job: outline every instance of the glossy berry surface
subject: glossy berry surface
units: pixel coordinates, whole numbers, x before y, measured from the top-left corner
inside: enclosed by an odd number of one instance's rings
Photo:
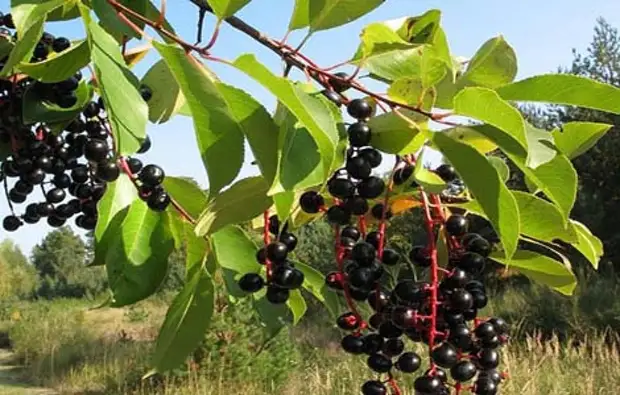
[[[259,274],[253,273],[248,273],[243,276],[239,281],[239,286],[244,292],[253,293],[258,291],[263,288],[264,284],[263,278]]]
[[[348,114],[352,117],[356,119],[366,119],[371,117],[373,113],[373,107],[369,103],[369,102],[363,99],[354,99],[348,104],[347,109]]]

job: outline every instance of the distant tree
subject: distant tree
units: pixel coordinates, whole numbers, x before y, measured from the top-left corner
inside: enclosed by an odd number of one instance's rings
[[[106,286],[106,279],[104,269],[100,267],[87,268],[87,247],[84,241],[68,227],[63,227],[47,234],[40,244],[33,248],[31,261],[41,277],[41,284],[37,292],[38,296],[46,298],[61,297],[82,297],[95,295],[103,291]]]
[[[10,240],[5,240],[0,243],[0,300],[5,301],[27,298],[33,296],[38,284],[38,277],[36,271],[18,246]]]

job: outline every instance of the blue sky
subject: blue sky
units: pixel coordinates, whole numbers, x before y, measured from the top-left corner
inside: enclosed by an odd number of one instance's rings
[[[519,63],[519,78],[555,71],[559,65],[568,65],[572,59],[571,49],[585,50],[591,38],[596,18],[602,16],[615,26],[620,27],[620,2],[609,0],[590,0],[586,2],[574,0],[521,0],[517,1],[499,0],[388,0],[379,9],[352,24],[316,34],[305,47],[304,53],[325,66],[342,62],[352,55],[358,43],[359,32],[368,23],[407,16],[414,16],[433,8],[442,9],[443,22],[453,54],[468,57],[474,54],[478,47],[489,38],[502,34],[517,52]],[[150,152],[142,157],[145,162],[160,164],[168,174],[193,176],[206,187],[206,174],[195,145],[191,120],[178,117],[163,125],[150,126],[149,131],[154,143]],[[294,0],[255,0],[239,15],[269,36],[280,38],[285,34]],[[219,57],[233,59],[242,53],[253,52],[267,65],[276,69],[281,67],[278,58],[231,28],[224,26],[220,38],[212,52]],[[168,0],[169,19],[180,35],[191,41],[195,37],[196,9],[189,1]],[[210,65],[224,81],[251,92],[269,108],[273,108],[275,102],[265,90],[230,68],[219,64]],[[45,224],[23,227],[17,232],[9,235],[28,255],[32,247],[50,230]],[[57,35],[62,34],[74,38],[84,37],[80,23],[51,23],[47,30]],[[145,61],[134,70],[142,76],[156,57],[150,54]],[[4,217],[8,212],[4,198],[0,196],[0,217]],[[214,20],[208,19],[205,25],[205,40],[208,40]],[[247,159],[241,176],[251,175],[254,171]],[[9,11],[9,0],[0,0],[0,10]],[[298,40],[303,33],[291,35],[291,42]]]

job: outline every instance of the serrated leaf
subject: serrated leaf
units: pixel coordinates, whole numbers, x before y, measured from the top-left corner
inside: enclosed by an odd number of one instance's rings
[[[385,153],[394,154],[408,154],[417,152],[424,144],[426,140],[425,134],[420,131],[427,128],[427,120],[418,114],[411,111],[400,111],[402,115],[412,121],[409,122],[402,117],[392,112],[376,116],[370,119],[368,123],[372,131],[371,144],[373,147]]]
[[[77,71],[87,66],[90,61],[90,49],[87,41],[83,40],[77,43],[73,43],[71,47],[55,56],[49,56],[46,60],[36,63],[20,63],[18,67],[23,72],[27,74],[31,77],[43,82],[50,83],[60,82],[74,76]]]
[[[180,87],[165,61],[161,59],[152,66],[143,77],[141,84],[149,87],[152,92],[152,96],[148,103],[149,111],[149,120],[154,123],[164,123],[177,114],[186,103],[185,97],[181,91]]]
[[[528,78],[499,88],[497,92],[503,99],[524,102],[540,102],[575,106],[604,111],[620,115],[620,89],[614,86],[583,77],[567,74],[549,74]]]
[[[153,359],[154,372],[161,373],[176,368],[184,362],[187,357],[203,339],[214,310],[214,287],[212,278],[206,269],[202,266],[201,270],[195,272],[194,274],[177,295],[170,305],[156,341]]]
[[[435,194],[439,194],[447,188],[447,184],[435,173],[426,168],[424,164],[425,163],[423,159],[425,151],[424,149],[417,160],[413,175],[414,180],[428,192]]]
[[[558,239],[571,243],[577,241],[577,233],[567,225],[559,209],[555,205],[537,197],[527,193],[519,191],[512,191],[519,207],[520,225],[521,233],[538,240],[549,242]]]
[[[488,157],[489,162],[493,165],[504,183],[507,182],[510,177],[510,170],[508,166],[505,161],[501,158],[494,156],[490,156],[492,157]]]
[[[239,181],[213,199],[197,221],[196,229],[196,233],[203,236],[214,233],[230,224],[235,224],[250,220],[268,208],[273,204],[272,200],[267,194],[268,186],[262,177],[251,177]]]
[[[297,118],[300,123],[310,134],[315,141],[324,163],[329,164],[324,170],[324,177],[328,177],[332,164],[336,158],[335,150],[339,140],[339,131],[330,107],[323,101],[307,93],[286,79],[275,75],[267,68],[256,60],[255,55],[243,55],[234,62],[234,66],[261,84],[277,97],[280,103],[284,106]]]
[[[228,226],[216,232],[210,238],[212,250],[218,265],[223,269],[224,277],[229,295],[236,297],[244,297],[249,295],[238,287],[238,280],[244,275],[248,273],[261,273],[262,267],[256,262],[256,253],[258,248],[250,238],[243,230],[236,226]]]
[[[43,27],[45,19],[43,17],[33,20],[32,25],[25,32],[16,43],[15,47],[14,47],[0,72],[0,77],[5,77],[11,75],[18,64],[24,60],[32,57],[36,45],[39,41],[43,32]]]
[[[94,67],[99,89],[104,101],[108,118],[116,144],[117,153],[121,155],[130,155],[138,151],[146,135],[146,126],[148,115],[148,108],[137,89],[138,81],[125,64],[121,51],[116,41],[102,28],[93,20],[84,16],[88,36],[88,40],[91,50],[91,57]]]
[[[527,151],[528,147],[526,135],[525,122],[518,110],[500,98],[495,91],[485,88],[466,88],[456,95],[454,99],[454,107],[455,113],[473,118],[491,125],[495,127],[519,144],[522,148],[521,156],[527,157]]]
[[[208,3],[211,7],[216,15],[221,19],[224,19],[232,16],[248,4],[252,0],[209,0]]]
[[[308,14],[307,19],[311,32],[326,30],[346,24],[355,20],[370,12],[382,4],[386,0],[366,0],[361,2],[356,0],[313,0],[308,2],[307,7],[305,2],[296,8],[294,18],[297,22],[295,28],[300,28],[305,27],[306,17],[302,14],[307,8]]]
[[[150,210],[144,201],[136,200],[129,207],[127,214],[111,240],[106,256],[106,265],[109,286],[113,294],[112,306],[119,307],[135,303],[151,295],[158,289],[165,278],[167,272],[168,258],[174,247],[174,240],[167,231],[163,215]]]
[[[513,81],[517,73],[517,64],[516,55],[513,49],[505,40],[502,36],[489,39],[476,53],[469,63],[467,69],[462,78],[470,84],[483,87],[494,88],[507,84]]]
[[[402,78],[393,82],[390,86],[387,92],[390,99],[399,103],[407,105],[412,105],[418,108],[428,110],[432,109],[435,99],[435,93],[434,89],[425,87],[421,79],[408,77],[409,78]],[[442,68],[444,74],[446,68]]]
[[[323,303],[333,317],[337,317],[340,313],[340,304],[338,294],[328,288],[325,282],[325,275],[308,265],[298,261],[294,262],[296,268],[303,272],[305,277],[303,287],[322,303]]]
[[[443,132],[450,137],[454,139],[467,144],[473,147],[482,154],[490,153],[498,148],[497,144],[475,129],[471,127],[459,127],[461,126],[449,129]]]
[[[95,242],[95,250],[93,266],[104,265],[107,251],[109,248],[110,240],[118,230],[127,213],[128,208],[137,197],[136,189],[130,179],[122,173],[121,176],[114,182],[108,184],[105,194],[98,204],[98,216],[97,225],[94,232]]]
[[[548,286],[553,289],[565,295],[572,295],[577,283],[576,278],[570,267],[568,267],[563,263],[531,251],[521,250],[516,252],[512,259],[508,259],[492,254],[490,258],[499,263],[516,269],[520,272],[534,281]]]
[[[439,132],[433,134],[432,140],[455,168],[477,200],[501,240],[506,258],[509,259],[515,253],[519,237],[519,228],[518,224],[519,216],[518,206],[513,196],[503,182],[495,169],[482,154],[469,145],[459,142]]]
[[[242,126],[235,117],[211,75],[198,60],[178,47],[153,42],[154,45],[172,72],[182,91],[187,100],[190,109],[192,113],[199,150],[208,175],[210,197],[214,197],[221,189],[232,182],[238,175],[243,163],[244,155],[244,139]]]
[[[81,113],[86,104],[91,101],[94,92],[92,86],[82,81],[75,92],[77,97],[77,101],[75,105],[69,108],[63,108],[53,103],[41,100],[32,87],[27,90],[24,96],[24,105],[22,111],[23,121],[26,123],[34,123],[38,122],[59,123],[72,120]]]
[[[200,187],[200,186],[188,179],[167,176],[164,180],[163,185],[168,194],[176,201],[193,217],[198,217],[205,208],[208,202],[208,198],[205,192]]]
[[[591,149],[613,126],[608,124],[585,122],[571,122],[563,124],[562,130],[556,129],[552,132],[555,145],[558,149],[570,159],[574,159]]]
[[[592,265],[595,270],[598,269],[599,262],[604,253],[603,244],[599,238],[593,235],[589,229],[583,224],[577,221],[570,220],[569,225],[577,235],[577,241],[571,243],[573,247],[577,249]]]

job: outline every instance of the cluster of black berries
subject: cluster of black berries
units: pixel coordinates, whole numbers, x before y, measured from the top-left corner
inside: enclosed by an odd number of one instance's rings
[[[246,273],[239,281],[239,286],[243,291],[251,293],[257,292],[267,285],[266,298],[271,304],[282,304],[287,302],[291,290],[298,289],[302,286],[305,278],[303,272],[296,268],[293,263],[288,258],[289,253],[293,251],[297,245],[297,237],[292,233],[288,232],[288,225],[286,222],[282,227],[277,216],[274,215],[269,218],[268,228],[271,235],[275,236],[277,240],[258,250],[256,255],[256,259],[259,264],[267,266],[267,282],[259,273]]]

